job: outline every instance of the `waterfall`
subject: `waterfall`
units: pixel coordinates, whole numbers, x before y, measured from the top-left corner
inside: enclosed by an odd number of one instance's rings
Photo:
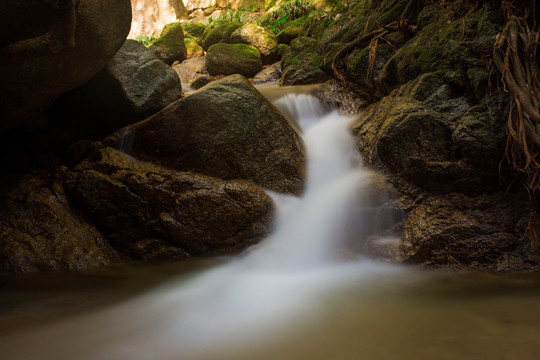
[[[276,204],[277,222],[275,231],[266,239],[240,256],[214,268],[172,281],[149,293],[98,313],[75,319],[47,330],[46,338],[40,331],[20,339],[23,344],[32,343],[32,351],[42,359],[70,358],[85,359],[141,359],[236,359],[235,353],[252,345],[295,330],[296,326],[305,322],[317,311],[318,301],[342,286],[361,281],[373,281],[374,274],[384,274],[395,269],[364,259],[361,252],[368,237],[380,231],[379,224],[388,227],[388,221],[376,221],[380,215],[379,203],[365,193],[372,193],[377,176],[372,172],[363,168],[350,131],[351,119],[326,109],[311,95],[286,95],[275,102],[277,107],[293,116],[302,131],[308,157],[308,178],[305,192],[301,198],[282,194],[271,194]],[[69,339],[51,352],[51,343]],[[131,134],[125,133],[125,151],[129,146]],[[13,341],[14,352],[18,353],[23,345]]]

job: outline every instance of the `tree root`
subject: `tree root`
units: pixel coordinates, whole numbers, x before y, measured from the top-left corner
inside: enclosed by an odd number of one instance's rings
[[[538,230],[540,226],[540,66],[537,58],[540,35],[534,16],[534,1],[528,4],[510,0],[503,0],[501,6],[507,20],[505,27],[496,40],[493,50],[493,63],[501,74],[505,90],[511,94],[512,98],[511,108],[507,124],[507,139],[505,157],[513,171],[517,174],[522,174],[526,179],[524,184],[529,193],[531,205],[531,213],[529,219],[529,229],[531,242],[534,246],[538,241]]]
[[[356,48],[362,46],[370,45],[369,62],[367,76],[368,80],[371,77],[374,69],[376,58],[376,51],[379,40],[389,33],[400,31],[405,38],[415,31],[415,26],[409,24],[409,19],[414,8],[415,4],[417,4],[419,0],[410,0],[398,20],[392,22],[366,34],[367,28],[367,23],[363,33],[357,35],[355,39],[350,42],[344,47],[336,53],[332,61],[331,67],[335,77],[346,83],[347,81],[346,76],[343,70],[343,59]],[[378,7],[368,19],[368,24],[372,17],[379,9]],[[421,6],[418,5],[417,14]]]

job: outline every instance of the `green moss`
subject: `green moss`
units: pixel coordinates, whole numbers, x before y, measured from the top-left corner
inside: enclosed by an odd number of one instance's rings
[[[195,39],[191,38],[185,38],[184,41],[186,48],[187,54],[187,58],[197,57],[200,56],[204,56],[204,52],[203,48],[199,45]]]
[[[180,24],[178,21],[177,23],[172,23],[165,25],[158,39],[156,39],[153,45],[164,48],[174,48],[183,45],[184,41],[184,34],[181,22]]]
[[[227,43],[230,41],[230,37],[233,32],[242,25],[239,23],[229,23],[220,25],[209,31],[203,41],[202,46],[206,51],[213,45],[219,43]]]
[[[260,54],[258,50],[254,47],[249,45],[243,44],[231,44],[219,43],[214,45],[209,48],[208,52],[216,54],[217,53],[226,52],[230,56],[235,58],[252,59],[260,58]]]
[[[188,34],[193,37],[201,38],[203,35],[206,28],[206,25],[203,24],[198,22],[185,22],[181,24],[186,35],[187,34]]]

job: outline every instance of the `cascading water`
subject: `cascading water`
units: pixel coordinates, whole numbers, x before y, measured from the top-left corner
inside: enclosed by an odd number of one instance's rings
[[[305,94],[310,88],[303,88],[304,94],[282,97],[276,104],[302,127],[309,159],[306,191],[302,198],[274,194],[278,215],[275,233],[242,255],[205,271],[188,272],[144,294],[100,311],[89,310],[46,325],[15,331],[7,336],[0,336],[0,352],[2,359],[47,360],[69,359],[86,360],[204,360],[320,360],[333,359],[344,360],[513,359],[526,360],[539,359],[540,277],[510,279],[467,274],[440,274],[378,264],[361,257],[367,239],[375,233],[392,227],[392,212],[383,206],[387,199],[377,188],[377,175],[362,168],[349,133],[349,119],[321,108],[315,98]],[[16,324],[30,321],[33,304],[24,304]],[[54,305],[82,300],[70,290],[64,299],[49,299]],[[88,297],[100,297],[110,282],[98,276],[99,292]],[[0,314],[5,306],[4,297],[0,296]],[[76,278],[75,287],[80,287],[84,279]],[[0,330],[5,317],[0,317]],[[139,272],[135,279],[141,281]]]

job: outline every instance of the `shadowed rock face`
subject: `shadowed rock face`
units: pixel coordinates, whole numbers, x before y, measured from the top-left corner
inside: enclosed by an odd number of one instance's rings
[[[56,174],[45,173],[37,175],[30,175],[18,180],[16,184],[0,193],[0,239],[0,275],[45,271],[79,270],[114,264],[119,261],[118,255],[112,250],[103,236],[96,228],[89,224],[88,219],[67,198],[62,185],[55,177],[62,177],[63,170],[59,167]]]
[[[5,0],[0,6],[0,22],[3,26],[3,38],[8,40],[2,42],[2,52],[0,68],[2,106],[0,112],[0,129],[8,129],[26,123],[28,119],[45,109],[61,94],[80,85],[88,80],[107,64],[109,60],[120,48],[124,42],[129,31],[131,20],[131,6],[129,0],[95,0],[81,1],[76,11],[76,19],[73,46],[49,47],[34,51],[25,46],[23,51],[8,50],[7,46],[26,40],[39,37],[59,25],[57,18],[59,10],[55,2],[34,0],[22,2],[15,0]]]
[[[190,171],[224,179],[248,179],[264,187],[278,191],[299,194],[303,187],[305,170],[304,166],[305,156],[301,139],[281,113],[272,105],[242,76],[235,75],[213,82],[194,94],[175,102],[157,114],[146,120],[123,129],[107,139],[106,143],[111,146],[117,146],[126,132],[133,134],[132,156],[180,171]]]
[[[169,260],[193,255],[226,254],[238,252],[255,243],[270,231],[273,207],[271,198],[249,181],[225,181],[198,174],[174,171],[137,160],[111,148],[100,149],[98,160],[85,161],[68,174],[66,184],[68,191],[88,213],[96,225],[111,241],[114,247],[131,258],[148,261]]]

